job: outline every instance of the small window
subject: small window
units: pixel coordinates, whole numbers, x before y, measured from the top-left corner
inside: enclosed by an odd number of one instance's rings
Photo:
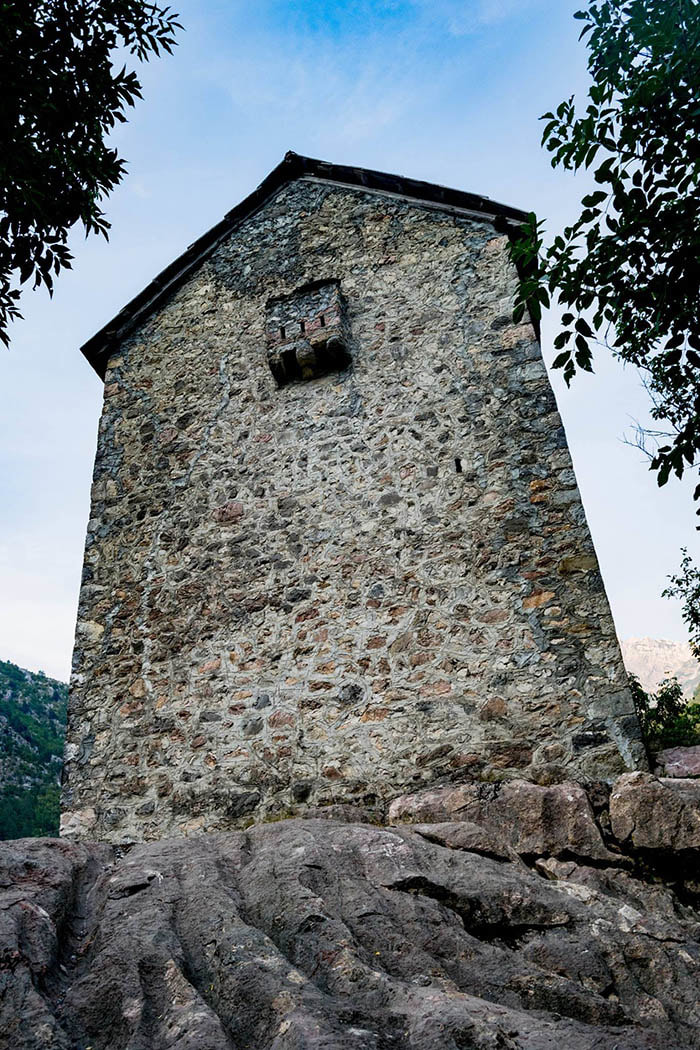
[[[349,347],[349,329],[343,297],[337,280],[323,280],[310,283],[290,294],[270,299],[266,305],[267,360],[271,371],[279,387],[296,381],[312,379],[346,369],[351,362]]]

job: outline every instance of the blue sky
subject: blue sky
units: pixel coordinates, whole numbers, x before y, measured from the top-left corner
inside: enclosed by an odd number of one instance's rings
[[[569,0],[296,0],[260,0],[255,4],[217,0],[176,3],[186,30],[173,57],[151,63],[141,71],[145,97],[113,140],[129,163],[129,176],[105,207],[114,226],[110,242],[74,236],[75,269],[61,276],[52,302],[42,292],[24,297],[25,320],[14,327],[12,351],[0,355],[0,657],[66,679],[69,668],[102,385],[79,353],[79,346],[182,249],[257,185],[288,149],[335,161],[378,168],[481,193],[548,217],[552,230],[573,214],[586,184],[551,168],[539,145],[538,115],[585,86],[585,57]],[[645,419],[646,397],[636,376],[599,354],[595,377],[582,376],[568,392],[555,375],[555,391],[568,434],[578,478],[620,636],[686,637],[678,605],[660,597],[667,575],[677,567],[681,544],[698,553],[690,486],[671,483],[659,493],[642,455],[621,441],[633,418]],[[543,351],[551,361],[552,320],[545,324]]]

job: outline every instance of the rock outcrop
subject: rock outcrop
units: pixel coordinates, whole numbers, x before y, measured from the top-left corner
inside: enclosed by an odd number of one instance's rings
[[[700,746],[669,748],[661,751],[656,755],[657,773],[661,776],[687,778],[700,777]]]
[[[700,849],[700,782],[689,779],[658,779],[646,773],[638,772],[624,775],[617,780],[610,801],[610,814],[613,832],[622,843],[631,843],[635,848],[664,852]]]
[[[5,1050],[426,1050],[685,1050],[700,1047],[700,928],[697,835],[691,830],[700,810],[699,791],[637,773],[620,778],[610,795],[605,785],[468,785],[401,798],[392,809],[393,827],[359,823],[349,807],[329,813],[335,819],[290,819],[238,831],[148,843],[123,851],[100,844],[38,839],[0,843],[0,1047]]]

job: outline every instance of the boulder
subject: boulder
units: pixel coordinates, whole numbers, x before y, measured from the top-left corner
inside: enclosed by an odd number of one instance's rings
[[[618,840],[636,849],[663,851],[681,851],[700,848],[700,782],[692,779],[660,779],[643,771],[621,775],[615,782],[610,800],[610,815],[612,830]]]
[[[657,776],[687,778],[700,777],[700,746],[692,747],[676,747],[660,751],[656,756],[657,770]]]
[[[146,843],[121,852],[104,846],[43,839],[0,843],[0,1050],[353,1050],[688,1050],[700,1049],[700,952],[698,914],[670,888],[608,865],[583,864],[569,856],[503,859],[495,825],[491,836],[478,824],[455,820],[441,825],[385,827],[343,822],[337,812],[333,820],[289,819],[234,832]],[[561,841],[543,820],[540,795],[533,794],[532,842]],[[573,805],[561,796],[557,810],[569,813]],[[525,794],[513,793],[523,818]]]
[[[397,798],[389,808],[390,822],[436,822],[465,820],[486,830],[490,836],[497,836],[501,849],[523,855],[566,854],[614,863],[619,861],[619,855],[612,852],[605,845],[586,791],[581,785],[569,782],[546,786],[516,780],[497,784],[473,783],[430,789]]]

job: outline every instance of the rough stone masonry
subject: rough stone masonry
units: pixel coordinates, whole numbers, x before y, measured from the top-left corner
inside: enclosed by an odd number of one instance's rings
[[[523,778],[540,783],[608,777],[645,763],[636,718],[559,415],[531,323],[512,324],[515,271],[508,257],[508,233],[520,213],[473,196],[366,171],[327,165],[290,154],[259,189],[171,266],[83,350],[105,379],[74,659],[66,753],[63,834],[122,842],[235,827],[313,807],[350,802],[379,811],[390,798],[435,782]]]

